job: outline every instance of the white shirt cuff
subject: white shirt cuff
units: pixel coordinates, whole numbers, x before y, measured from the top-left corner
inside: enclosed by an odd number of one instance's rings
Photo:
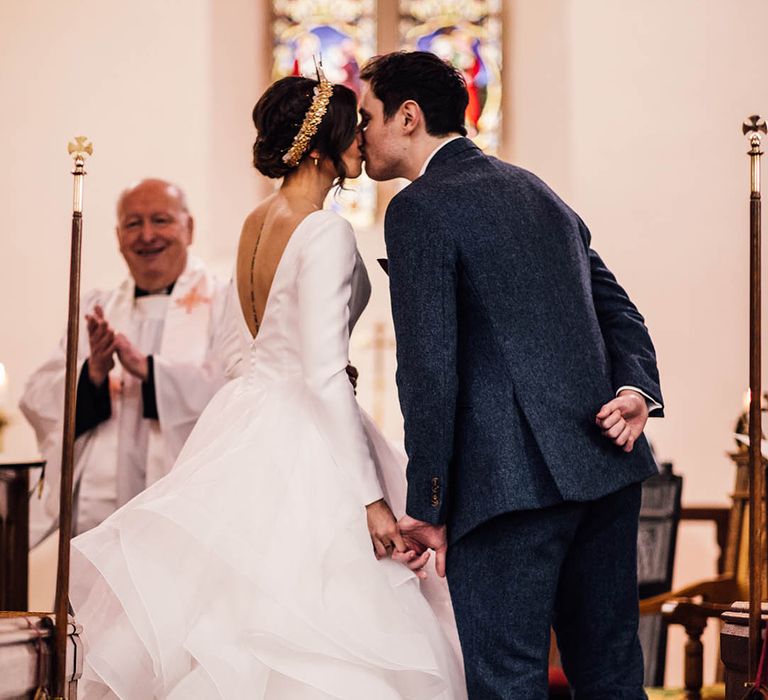
[[[620,391],[629,390],[639,393],[646,399],[647,406],[649,413],[663,408],[663,405],[659,403],[639,388],[633,386],[627,385],[619,388],[616,392],[616,396],[620,395]]]

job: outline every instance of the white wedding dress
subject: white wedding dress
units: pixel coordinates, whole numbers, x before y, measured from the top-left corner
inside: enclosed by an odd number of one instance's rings
[[[358,700],[467,698],[460,661],[455,651],[455,629],[446,586],[431,573],[422,593],[418,579],[402,564],[374,558],[363,506],[383,493],[399,516],[405,499],[404,456],[390,446],[359,408],[347,376],[349,330],[367,301],[371,289],[348,222],[329,210],[307,215],[291,236],[276,271],[258,337],[251,338],[235,292],[229,297],[240,329],[239,375],[219,391],[202,415],[170,474],[121,508],[99,526],[73,540],[71,598],[77,621],[83,626],[86,651],[81,698],[251,699],[309,700],[331,698]]]

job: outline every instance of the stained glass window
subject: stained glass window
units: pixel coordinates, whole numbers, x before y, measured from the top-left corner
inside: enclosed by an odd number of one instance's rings
[[[466,124],[469,134],[483,150],[493,153],[498,151],[501,122],[501,77],[502,41],[501,0],[400,0],[400,41],[404,49],[430,51],[451,62],[464,73],[469,93],[469,102],[466,114]]]
[[[321,56],[324,70],[330,82],[347,85],[359,95],[360,89],[359,75],[362,64],[375,53],[376,39],[375,0],[277,0],[273,3],[274,15],[274,56],[273,79],[291,75],[314,76],[314,57]],[[375,184],[363,176],[347,184],[347,190],[330,194],[328,204],[358,225],[372,224],[375,208]]]
[[[272,3],[274,48],[273,79],[289,75],[314,76],[314,56],[321,55],[326,74],[332,82],[345,84],[360,94],[359,74],[361,66],[377,52],[376,35],[389,37],[388,46],[432,51],[461,69],[467,81],[470,100],[465,118],[469,134],[486,152],[498,152],[501,127],[501,91],[502,33],[501,0],[399,0],[399,21],[396,26],[392,14],[376,8],[393,0],[310,0],[276,0]],[[376,185],[364,176],[348,183],[349,191],[329,195],[328,205],[340,212],[358,226],[372,224],[376,209]],[[390,26],[378,27],[378,14],[392,18]]]

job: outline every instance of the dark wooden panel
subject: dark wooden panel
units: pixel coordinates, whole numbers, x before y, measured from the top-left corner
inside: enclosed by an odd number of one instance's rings
[[[648,598],[671,590],[676,541],[681,509],[682,478],[672,473],[672,463],[663,463],[659,474],[643,482],[642,500],[638,536],[638,581],[640,598]],[[643,649],[645,670],[645,685],[662,687],[664,680],[667,634],[666,625],[659,614],[641,616],[638,632]]]
[[[0,464],[0,610],[9,611],[27,611],[29,530],[29,473],[30,469],[44,466],[43,461],[12,464]]]

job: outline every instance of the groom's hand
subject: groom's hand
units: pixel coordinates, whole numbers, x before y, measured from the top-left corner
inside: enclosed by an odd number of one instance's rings
[[[603,430],[603,435],[611,440],[626,452],[631,452],[635,442],[642,433],[648,418],[648,409],[645,397],[637,392],[630,390],[624,390],[614,399],[603,406],[596,416],[596,423]]]
[[[402,536],[435,551],[435,568],[438,576],[445,577],[447,547],[447,531],[445,525],[433,525],[429,523],[417,520],[405,514],[398,523]]]

